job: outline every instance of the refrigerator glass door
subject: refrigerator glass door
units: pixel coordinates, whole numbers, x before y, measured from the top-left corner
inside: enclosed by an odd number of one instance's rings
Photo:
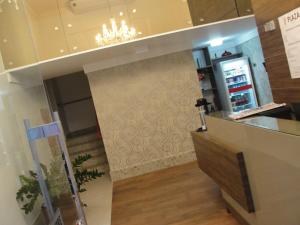
[[[235,113],[249,109],[256,108],[258,104],[257,105],[257,100],[252,78],[249,62],[247,57],[240,58],[223,62],[221,64],[226,91],[227,91],[228,98],[227,99],[230,110]]]

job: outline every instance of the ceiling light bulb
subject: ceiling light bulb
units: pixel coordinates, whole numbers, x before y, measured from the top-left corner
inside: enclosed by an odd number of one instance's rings
[[[74,45],[73,50],[77,50],[78,48],[79,47],[75,46]]]
[[[70,24],[66,25],[70,28],[72,28],[72,24]]]
[[[122,16],[125,14],[122,12],[120,12],[119,15]]]
[[[19,5],[18,0],[7,0],[9,4],[10,4],[14,3],[16,11],[17,10],[21,9],[20,8]],[[0,0],[0,5],[5,2],[5,0]],[[2,7],[0,6],[0,13],[4,12],[3,11]]]
[[[60,53],[64,53],[64,49],[60,49]]]
[[[144,34],[140,31],[140,32],[137,33],[140,35]]]
[[[214,39],[210,41],[211,48],[212,47],[214,47],[221,46],[223,43],[224,42],[222,38],[216,38],[218,39]]]
[[[119,32],[118,31],[117,25],[115,20],[113,19],[112,18],[111,23],[112,31],[115,33]]]
[[[59,27],[55,26],[54,29],[55,31],[59,30]]]
[[[137,9],[133,9],[132,12],[132,13],[136,13],[137,11]]]
[[[130,34],[136,36],[136,29],[133,27],[131,27],[130,30]]]

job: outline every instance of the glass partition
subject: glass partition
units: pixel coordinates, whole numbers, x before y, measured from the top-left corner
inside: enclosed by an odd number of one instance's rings
[[[192,26],[188,6],[186,1],[178,0],[91,0],[55,0],[49,1],[29,0],[25,0],[24,3],[28,13],[28,17],[32,26],[33,34],[35,38],[40,59],[43,60],[95,48],[102,47],[96,39],[97,34],[103,34],[103,25],[105,24],[108,30],[113,29],[111,23],[111,19],[114,19],[117,29],[122,28],[122,21],[125,21],[129,29],[134,26],[136,33],[135,39],[147,36],[175,30]],[[112,41],[105,44],[113,44],[117,42]]]
[[[28,85],[24,86],[20,84],[10,82],[12,79],[9,74],[0,75],[0,160],[0,179],[4,182],[0,189],[0,196],[1,200],[0,209],[0,216],[3,224],[18,224],[22,225],[33,224],[35,220],[39,217],[41,204],[41,199],[38,198],[37,202],[31,213],[26,215],[21,208],[23,207],[16,199],[16,194],[21,186],[21,181],[19,178],[20,175],[29,176],[29,171],[33,169],[33,165],[30,151],[27,143],[25,131],[23,123],[23,118],[29,118],[35,125],[42,123],[42,119],[40,113],[42,109],[47,109],[47,104],[43,90],[42,85]],[[40,146],[45,150],[41,156],[43,162],[47,165],[49,165],[51,156],[50,155],[49,147],[45,143]]]
[[[1,67],[8,69],[22,66],[33,63],[37,61],[37,56],[36,58],[34,43],[32,39],[31,30],[26,16],[27,12],[23,6],[22,2],[17,1],[18,4],[10,3],[6,0],[0,2],[0,65],[0,73],[1,71]]]
[[[48,1],[34,0],[15,0],[18,4],[18,9],[9,0],[5,0],[0,3],[2,10],[0,13],[0,49],[6,70],[35,62],[36,58],[40,61],[54,58],[121,42],[131,40],[190,27],[246,15],[252,14],[251,0],[52,0]]]
[[[51,122],[52,121],[42,81],[38,74],[32,73],[25,77],[19,77],[8,73],[0,75],[0,178],[2,182],[0,189],[0,217],[3,224],[16,224],[20,225],[45,224],[49,224],[39,187],[37,182],[36,173],[24,126],[24,119],[29,119],[32,127]],[[54,138],[40,140],[36,142],[39,159],[43,169],[44,178],[47,184],[50,195],[54,208],[59,208],[62,214],[65,224],[70,225],[75,223],[77,219],[76,208],[72,198],[72,193],[65,170],[64,164],[57,140]]]

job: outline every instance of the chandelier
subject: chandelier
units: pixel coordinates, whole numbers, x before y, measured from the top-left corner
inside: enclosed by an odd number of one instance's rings
[[[111,27],[109,30],[106,24],[102,24],[102,33],[98,33],[95,38],[98,45],[101,46],[109,45],[127,41],[132,40],[136,38],[138,34],[135,28],[133,27],[129,28],[127,25],[126,21],[124,20],[121,21],[120,27],[119,28],[115,20],[116,19],[111,19]]]
[[[4,2],[8,2],[10,4],[14,3],[16,11],[17,10],[19,10],[18,0],[0,0],[0,13],[4,11],[3,10],[1,6]]]

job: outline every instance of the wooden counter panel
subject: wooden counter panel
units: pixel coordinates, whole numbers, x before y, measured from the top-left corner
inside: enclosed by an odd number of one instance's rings
[[[193,24],[195,26],[209,23],[219,21],[233,18],[238,17],[238,15],[234,0],[188,0],[188,3]]]
[[[270,78],[270,83],[275,103],[280,103],[284,102],[288,103],[299,102],[300,100],[300,93],[299,82],[295,79],[291,79],[291,77],[286,55],[283,41],[278,21],[278,17],[279,17],[292,10],[300,6],[300,0],[290,0],[286,1],[280,0],[252,0],[253,9],[255,14],[261,40],[263,50],[266,61],[267,71]],[[270,20],[274,20],[276,24],[276,30],[271,32],[264,32],[264,24]],[[279,85],[281,89],[278,88]]]
[[[192,136],[200,169],[213,179],[221,188],[235,200],[246,210],[250,213],[255,212],[251,191],[250,187],[243,153],[231,147],[225,146],[208,136],[207,133],[202,133],[192,132]]]

